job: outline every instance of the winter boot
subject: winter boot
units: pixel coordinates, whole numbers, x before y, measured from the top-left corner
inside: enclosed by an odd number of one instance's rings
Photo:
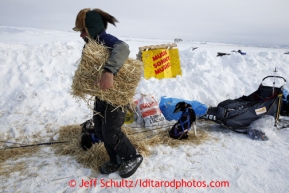
[[[119,169],[119,173],[120,177],[125,178],[127,178],[133,175],[136,171],[138,167],[139,167],[143,160],[143,158],[140,154],[136,154],[133,158],[128,160],[124,160],[122,164]]]
[[[99,167],[99,172],[100,170],[101,174],[108,174],[113,173],[117,171],[121,165],[123,160],[121,159],[119,155],[116,155],[116,159],[113,160],[115,161],[111,161],[111,160],[105,163]]]
[[[99,170],[101,174],[108,174],[113,173],[117,171],[118,171],[118,170],[120,166],[120,165],[117,164],[110,161],[109,161],[105,163],[99,167]]]

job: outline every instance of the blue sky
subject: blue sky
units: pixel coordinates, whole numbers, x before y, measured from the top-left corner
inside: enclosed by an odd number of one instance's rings
[[[117,36],[123,36],[147,38],[162,38],[169,39],[180,38],[188,40],[230,43],[257,44],[278,44],[289,45],[289,14],[288,10],[289,4],[288,0],[226,0],[153,0],[140,1],[132,0],[108,0],[104,1],[88,0],[52,0],[48,1],[30,0],[0,0],[0,25],[4,26],[27,27],[65,31],[70,31],[74,24],[78,11],[84,8],[100,8],[114,16],[121,22],[117,24],[117,27],[109,26],[107,32]]]

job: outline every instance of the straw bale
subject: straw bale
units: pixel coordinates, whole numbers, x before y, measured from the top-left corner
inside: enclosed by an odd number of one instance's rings
[[[95,84],[95,81],[100,79],[101,75],[103,72],[103,68],[110,54],[110,52],[107,47],[92,40],[88,42],[82,52],[82,56],[79,61],[78,67],[75,72],[71,88],[73,89],[71,93],[75,98],[85,100],[85,101],[90,100],[92,96],[96,96],[101,99],[116,107],[123,106],[133,103],[133,97],[135,93],[136,88],[141,78],[143,71],[143,64],[141,61],[129,58],[126,61],[118,72],[114,77],[114,83],[113,88],[104,91],[99,88],[99,84]]]

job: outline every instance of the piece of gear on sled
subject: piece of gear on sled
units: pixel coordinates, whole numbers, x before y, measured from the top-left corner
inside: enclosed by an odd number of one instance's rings
[[[234,100],[230,99],[220,102],[216,107],[212,107],[208,108],[207,113],[199,118],[201,119],[210,120],[219,124],[229,129],[242,133],[247,133],[252,139],[263,140],[269,140],[265,133],[256,131],[252,128],[248,129],[248,126],[254,121],[260,118],[265,115],[272,115],[275,119],[275,126],[278,124],[282,102],[282,93],[283,87],[287,80],[280,76],[266,76],[262,81],[257,90],[251,94],[247,96],[243,95],[243,96]],[[273,86],[264,86],[263,81],[269,78],[274,78]],[[280,79],[283,84],[279,87],[275,86],[275,79]]]

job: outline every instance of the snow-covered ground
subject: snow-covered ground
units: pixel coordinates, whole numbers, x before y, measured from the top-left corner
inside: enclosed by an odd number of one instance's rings
[[[19,163],[25,163],[25,167],[20,171],[12,171],[8,177],[0,173],[0,188],[4,192],[161,192],[288,192],[289,166],[289,128],[278,130],[274,129],[274,120],[270,117],[265,117],[256,125],[265,131],[270,140],[266,141],[253,141],[246,135],[233,132],[211,123],[201,122],[197,124],[200,129],[206,127],[206,131],[211,138],[200,145],[184,145],[177,147],[161,145],[151,149],[152,155],[145,158],[142,164],[134,175],[124,181],[115,173],[108,175],[103,175],[89,168],[85,168],[72,157],[55,155],[52,147],[43,145],[38,152],[28,157],[21,157],[15,160],[7,160],[3,165],[11,165],[16,167]],[[4,141],[26,144],[49,141],[57,138],[57,133],[61,126],[80,124],[91,117],[92,112],[83,101],[76,101],[70,94],[72,78],[77,67],[76,61],[80,58],[83,42],[78,33],[70,32],[48,31],[35,29],[0,26],[0,33],[0,135],[1,147],[12,144]],[[283,54],[289,51],[289,47],[262,47],[191,41],[178,42],[182,71],[182,75],[175,78],[158,80],[154,78],[146,79],[142,78],[137,88],[136,97],[140,94],[153,94],[158,101],[161,96],[165,96],[189,100],[195,100],[210,106],[214,106],[224,100],[250,94],[257,89],[263,78],[269,75],[274,75],[274,68],[278,69],[276,75],[289,79],[289,55]],[[118,37],[128,43],[131,51],[130,57],[135,59],[139,47],[143,46],[173,43],[173,40],[150,39],[140,38]],[[127,187],[108,187],[113,182],[123,183]],[[224,57],[216,57],[218,51],[232,54]],[[242,50],[247,55],[241,55],[231,50]],[[80,187],[82,181],[87,181],[89,187]],[[71,180],[75,180],[77,186],[71,187]],[[276,86],[281,86],[282,81],[276,81]],[[272,80],[264,83],[272,86]],[[288,83],[283,87],[288,90]],[[204,182],[211,187],[203,186]],[[192,51],[191,47],[199,47]]]

